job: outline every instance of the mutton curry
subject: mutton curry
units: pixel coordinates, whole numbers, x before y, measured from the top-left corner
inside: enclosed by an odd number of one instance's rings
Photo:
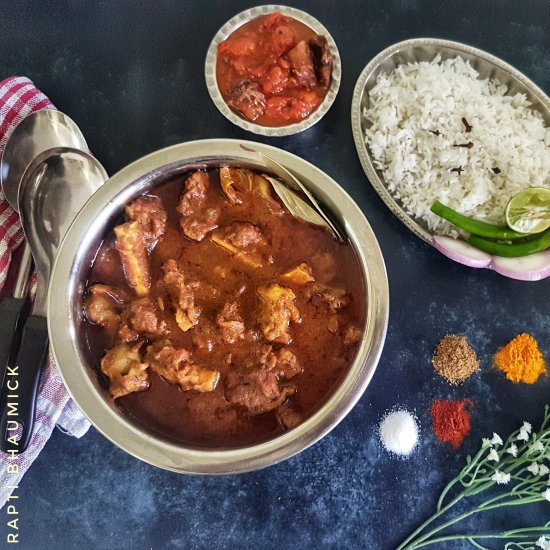
[[[85,331],[91,356],[113,399],[135,422],[154,432],[187,445],[228,448],[263,442],[298,425],[322,405],[347,372],[363,334],[365,298],[362,274],[351,245],[337,243],[327,231],[294,218],[277,198],[268,181],[258,173],[242,168],[223,166],[216,170],[196,171],[161,184],[128,205],[119,224],[106,235],[90,270],[84,299]]]

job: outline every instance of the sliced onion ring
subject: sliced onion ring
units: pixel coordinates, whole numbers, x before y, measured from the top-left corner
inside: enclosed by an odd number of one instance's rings
[[[545,251],[519,258],[507,258],[494,256],[490,268],[504,276],[518,280],[529,281],[538,281],[550,276],[550,249]]]
[[[432,243],[435,248],[443,254],[453,260],[464,265],[475,268],[483,268],[488,267],[494,257],[482,251],[481,251],[467,243],[461,239],[456,239],[445,236],[433,236]]]

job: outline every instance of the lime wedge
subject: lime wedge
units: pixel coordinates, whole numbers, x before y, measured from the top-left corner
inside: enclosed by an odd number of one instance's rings
[[[511,198],[506,207],[505,214],[507,225],[512,229],[519,232],[532,234],[542,232],[550,227],[550,189],[542,187],[533,187],[522,190]]]

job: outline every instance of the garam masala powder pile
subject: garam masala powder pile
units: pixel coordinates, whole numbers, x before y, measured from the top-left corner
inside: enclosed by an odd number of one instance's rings
[[[450,335],[446,335],[440,341],[436,349],[432,359],[432,363],[435,370],[449,382],[455,385],[461,383],[479,369],[479,362],[476,353],[469,344],[466,336]]]

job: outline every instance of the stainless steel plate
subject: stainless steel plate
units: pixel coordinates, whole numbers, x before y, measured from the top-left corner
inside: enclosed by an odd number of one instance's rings
[[[389,73],[399,65],[421,61],[431,61],[438,53],[443,60],[458,56],[468,60],[474,69],[484,78],[497,79],[507,86],[509,94],[513,95],[519,92],[526,95],[532,106],[542,114],[546,125],[550,127],[550,100],[546,94],[523,74],[500,59],[474,47],[451,41],[425,38],[400,42],[389,47],[372,59],[362,72],[355,86],[352,102],[351,117],[354,140],[361,163],[368,178],[376,191],[391,211],[396,216],[414,233],[426,242],[433,244],[434,233],[430,231],[424,221],[412,217],[405,212],[400,201],[395,199],[388,190],[388,186],[381,171],[375,168],[370,150],[365,142],[365,131],[370,125],[363,115],[364,109],[369,107],[369,92],[373,87],[379,74]],[[493,268],[492,264],[484,267]]]
[[[206,84],[210,95],[215,105],[225,117],[238,126],[253,133],[272,137],[292,135],[300,132],[312,126],[324,116],[334,101],[339,89],[341,77],[341,64],[339,52],[334,40],[325,27],[317,20],[303,11],[285,6],[277,5],[266,5],[252,8],[238,14],[227,22],[215,35],[208,49],[205,64],[205,74]],[[228,107],[218,87],[216,77],[217,51],[218,45],[238,28],[252,19],[270,14],[279,12],[304,24],[319,34],[326,37],[333,58],[332,79],[329,89],[321,105],[311,115],[301,122],[278,127],[264,126],[250,122],[241,117]]]

